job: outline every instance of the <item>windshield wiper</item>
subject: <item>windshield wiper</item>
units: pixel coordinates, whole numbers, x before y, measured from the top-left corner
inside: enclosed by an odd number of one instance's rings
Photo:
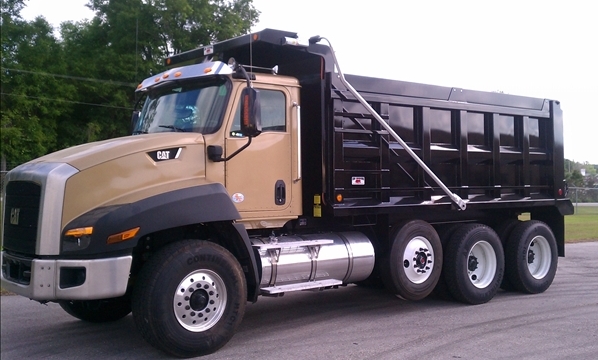
[[[131,134],[133,135],[144,134],[148,134],[148,132],[146,131],[135,131]]]
[[[177,132],[187,132],[183,129],[172,125],[159,125],[160,128],[166,128],[175,130]]]

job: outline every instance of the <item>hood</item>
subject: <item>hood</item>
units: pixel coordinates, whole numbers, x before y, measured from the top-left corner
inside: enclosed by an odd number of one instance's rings
[[[31,161],[29,163],[38,163],[42,162],[53,163],[67,163],[72,166],[81,171],[94,166],[122,157],[137,153],[189,145],[199,145],[204,143],[202,135],[195,133],[188,133],[174,132],[172,133],[161,133],[130,136],[95,142],[79,145],[55,152]]]

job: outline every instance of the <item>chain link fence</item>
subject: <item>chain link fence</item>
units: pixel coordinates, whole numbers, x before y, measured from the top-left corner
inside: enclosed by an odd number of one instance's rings
[[[598,187],[591,188],[575,187],[570,187],[568,191],[568,195],[575,207],[577,213],[577,207],[581,205],[582,206],[589,205],[598,206]]]

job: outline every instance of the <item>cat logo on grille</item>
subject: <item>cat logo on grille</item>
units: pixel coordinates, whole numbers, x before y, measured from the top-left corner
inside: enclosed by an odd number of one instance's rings
[[[14,225],[18,225],[19,221],[20,209],[18,208],[11,208],[10,217],[10,224]]]

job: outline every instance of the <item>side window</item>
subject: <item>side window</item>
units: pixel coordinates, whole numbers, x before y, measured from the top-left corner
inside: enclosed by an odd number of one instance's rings
[[[262,131],[265,132],[275,131],[284,132],[286,131],[286,107],[285,96],[283,92],[275,90],[269,90],[259,89],[260,96]],[[236,110],[233,124],[231,128],[231,136],[236,137],[242,137],[243,135],[240,131],[240,102]]]

